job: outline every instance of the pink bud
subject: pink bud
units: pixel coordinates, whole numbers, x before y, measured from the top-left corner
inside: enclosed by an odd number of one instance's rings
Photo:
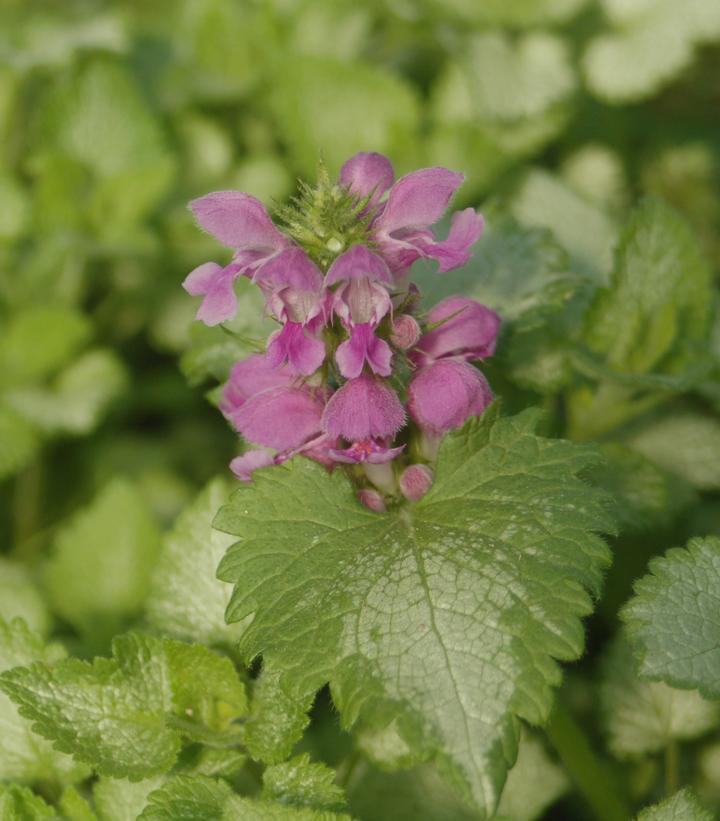
[[[358,499],[363,505],[372,511],[378,513],[386,512],[386,506],[382,495],[377,490],[366,488],[368,489],[361,489],[358,493]]]
[[[436,326],[422,336],[413,357],[417,364],[426,364],[443,357],[461,357],[467,361],[486,358],[494,353],[500,322],[499,316],[493,311],[475,300],[461,296],[452,296],[443,300],[431,309],[427,318],[429,324]]]
[[[415,318],[408,314],[400,314],[393,320],[390,338],[393,344],[397,347],[403,350],[407,350],[413,347],[418,341],[421,335],[421,330],[419,325]]]
[[[450,358],[439,360],[418,372],[410,383],[408,390],[408,410],[412,418],[425,430],[435,434],[442,434],[452,429],[461,427],[468,418],[480,415],[491,402],[493,397],[489,386],[483,375],[474,367],[461,359]]]
[[[421,464],[414,464],[406,468],[400,477],[399,483],[402,494],[410,501],[417,501],[423,497],[429,490],[433,482],[433,473],[431,469],[425,465]]]

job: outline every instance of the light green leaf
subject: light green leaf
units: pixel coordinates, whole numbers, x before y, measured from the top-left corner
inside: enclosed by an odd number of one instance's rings
[[[14,618],[22,618],[31,631],[46,635],[49,631],[52,620],[46,604],[28,568],[23,564],[6,559],[0,558],[0,618],[7,623],[11,622]]]
[[[522,735],[517,761],[509,773],[498,809],[498,816],[509,821],[531,821],[542,816],[544,810],[550,806],[569,789],[570,783],[567,774],[550,759],[540,739],[526,731]]]
[[[720,538],[709,537],[692,539],[686,549],[675,548],[650,563],[649,573],[635,583],[635,595],[621,613],[628,626],[630,637],[639,654],[639,670],[641,678],[664,682],[683,689],[696,688],[705,698],[720,699],[720,611],[717,605],[720,594]]]
[[[210,482],[193,503],[178,519],[173,529],[164,539],[160,556],[154,571],[151,590],[147,600],[147,617],[150,623],[161,631],[176,637],[208,644],[232,642],[238,635],[238,627],[226,625],[224,614],[232,591],[231,587],[215,578],[216,568],[225,551],[232,542],[232,538],[212,528],[212,521],[220,505],[224,503],[230,492],[231,483],[219,478]]]
[[[468,0],[428,0],[428,4],[437,6],[444,15],[449,12],[469,21],[486,25],[508,26],[514,28],[530,28],[543,24],[561,23],[573,17],[581,8],[587,4],[587,0],[515,0],[511,4],[501,0],[485,0],[481,3]]]
[[[93,787],[93,799],[100,821],[136,821],[147,804],[148,796],[154,791],[161,787],[165,780],[165,776],[157,776],[139,781],[133,781],[102,776],[95,783]]]
[[[262,797],[266,800],[299,807],[309,807],[317,809],[337,810],[343,808],[346,802],[342,788],[334,784],[335,772],[324,764],[311,761],[309,755],[305,753],[282,763],[267,768],[263,774],[263,786]]]
[[[418,120],[418,104],[412,89],[396,74],[367,63],[348,63],[325,58],[295,57],[289,62],[281,65],[282,82],[275,85],[270,103],[277,125],[300,172],[307,178],[313,178],[316,173],[318,158],[321,154],[332,173],[336,173],[347,157],[370,146],[383,153],[400,156],[406,145],[412,144]]]
[[[20,707],[21,714],[33,721],[33,729],[54,742],[56,749],[73,754],[77,760],[89,762],[101,774],[137,780],[167,771],[173,765],[181,746],[181,734],[192,739],[211,736],[221,739],[232,733],[232,721],[246,710],[245,691],[231,662],[203,647],[134,634],[127,634],[113,641],[113,658],[96,658],[93,663],[70,659],[51,665],[45,664],[11,670],[0,677],[0,686]]]
[[[80,794],[76,788],[72,786],[67,786],[63,792],[58,803],[58,808],[62,814],[62,818],[71,821],[99,821],[89,802]]]
[[[56,433],[87,434],[97,425],[102,414],[127,385],[127,373],[121,361],[113,352],[106,350],[96,350],[85,353],[59,375],[51,388],[35,387],[20,388],[9,393],[6,402],[45,433]]]
[[[0,780],[17,780],[30,782],[43,780],[53,783],[64,783],[82,780],[87,774],[87,769],[68,756],[54,750],[49,742],[32,731],[29,722],[19,715],[16,707],[5,694],[0,693],[0,737],[2,741],[0,748]],[[0,620],[0,673],[18,666],[30,664],[37,661],[51,663],[62,657],[65,653],[59,645],[46,646],[40,636],[29,630],[21,620],[17,619],[8,624]],[[0,812],[0,818],[6,817]]]
[[[699,490],[714,490],[720,488],[720,422],[715,417],[690,410],[677,410],[651,419],[625,437],[625,443],[652,462],[684,479]]]
[[[90,326],[87,318],[73,309],[57,306],[40,306],[27,309],[15,315],[4,330],[0,342],[0,387],[5,388],[16,385],[36,382],[54,373],[71,358],[76,351],[86,342],[90,334]]]
[[[241,637],[240,648],[248,660],[262,652],[266,669],[275,672],[285,693],[305,698],[328,680],[346,728],[362,717],[364,723],[386,727],[393,719],[406,742],[426,757],[436,757],[456,788],[491,815],[517,747],[517,716],[538,724],[546,720],[560,672],[555,659],[576,659],[584,644],[581,618],[593,608],[587,590],[597,593],[608,558],[607,546],[593,532],[611,527],[603,496],[575,477],[595,458],[593,452],[566,442],[535,437],[536,413],[497,421],[492,411],[444,440],[437,469],[437,481],[428,495],[417,504],[386,515],[372,514],[360,505],[346,479],[303,460],[260,472],[253,484],[239,489],[216,519],[216,526],[241,538],[221,562],[219,576],[237,584],[227,614],[231,622],[255,614]]]
[[[572,266],[597,284],[605,284],[612,258],[611,254],[616,232],[613,222],[603,209],[576,193],[564,182],[543,170],[533,169],[525,178],[512,203],[512,213],[522,223],[529,226],[549,229],[570,255]]]
[[[160,535],[145,500],[137,489],[125,479],[117,478],[106,486],[88,507],[78,513],[72,521],[59,531],[46,569],[45,578],[52,605],[60,615],[82,631],[91,634],[111,636],[125,619],[140,612],[148,591],[151,573],[160,547]]]
[[[616,757],[624,758],[662,751],[671,741],[692,739],[707,733],[716,726],[720,717],[720,706],[705,700],[694,690],[678,690],[660,682],[643,682],[637,677],[635,661],[630,648],[624,638],[618,638],[611,646],[603,660],[600,696],[602,715],[609,748]]]
[[[232,795],[225,806],[222,821],[351,821],[350,816],[325,810],[317,810],[309,808],[299,808],[242,797],[238,795]]]
[[[14,410],[0,403],[0,479],[3,479],[21,470],[31,462],[40,444],[38,432],[35,427]]]
[[[637,821],[713,821],[713,814],[702,807],[693,793],[689,788],[685,788],[659,804],[643,809],[637,817]]]
[[[655,372],[676,374],[686,368],[698,357],[697,349],[706,339],[709,331],[711,299],[711,272],[700,252],[696,238],[682,217],[660,201],[647,199],[638,207],[624,230],[617,249],[614,269],[609,286],[599,292],[587,318],[585,339],[591,350],[604,356],[609,367],[620,372],[636,374]]]
[[[36,821],[40,819],[57,819],[55,811],[43,801],[44,800],[27,788],[16,784],[0,784],[0,817],[5,821]]]

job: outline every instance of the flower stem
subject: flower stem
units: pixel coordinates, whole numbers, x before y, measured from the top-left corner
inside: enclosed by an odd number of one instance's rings
[[[582,729],[564,706],[557,700],[546,732],[578,790],[592,810],[595,818],[599,821],[625,821],[632,817],[632,813],[626,804],[618,784],[608,764],[596,755]]]

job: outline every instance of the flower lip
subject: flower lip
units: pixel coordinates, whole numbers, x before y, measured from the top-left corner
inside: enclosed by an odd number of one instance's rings
[[[357,244],[353,246],[337,258],[332,264],[325,277],[325,285],[329,286],[338,282],[361,279],[365,277],[391,285],[393,281],[392,275],[386,263],[379,255],[372,252],[365,246]]]
[[[273,223],[264,205],[256,198],[246,193],[237,191],[217,191],[193,200],[189,203],[189,207],[200,226],[227,247],[242,250],[254,249],[272,251],[277,250],[288,245],[290,241]]]
[[[395,392],[384,382],[364,372],[359,377],[349,380],[330,398],[323,413],[322,424],[324,430],[331,436],[344,438],[349,441],[358,441],[372,438],[381,439],[395,434],[405,423],[405,412]]]
[[[359,152],[345,162],[341,169],[339,177],[339,183],[347,188],[360,198],[370,197],[368,205],[372,208],[392,184],[394,179],[394,169],[389,159],[383,155],[376,152]]]

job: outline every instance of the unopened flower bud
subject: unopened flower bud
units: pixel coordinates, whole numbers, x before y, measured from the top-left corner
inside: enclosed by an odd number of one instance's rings
[[[429,490],[433,482],[433,473],[431,469],[425,465],[421,464],[414,464],[405,469],[401,475],[399,481],[400,489],[404,497],[411,501],[417,501],[423,497]]]
[[[386,506],[382,495],[374,489],[367,488],[365,489],[361,489],[358,493],[358,499],[363,505],[372,511],[378,513],[382,513],[386,511]]]
[[[418,322],[409,314],[401,314],[393,320],[390,338],[394,345],[403,350],[407,350],[413,347],[418,341],[421,334],[421,330]]]

